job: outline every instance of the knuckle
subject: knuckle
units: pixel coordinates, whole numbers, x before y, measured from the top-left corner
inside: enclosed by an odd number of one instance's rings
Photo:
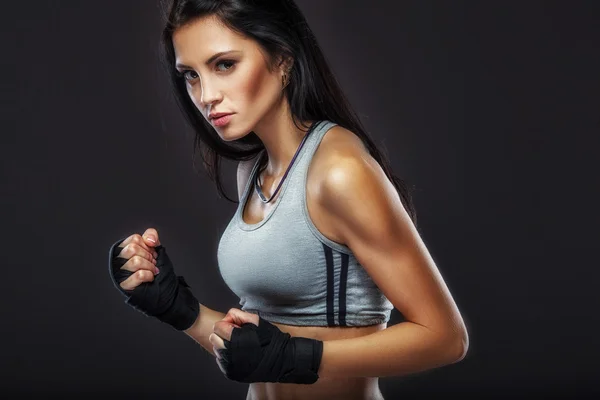
[[[131,276],[124,281],[120,283],[120,287],[125,290],[130,291],[134,289],[137,285],[135,282],[135,277],[133,276]]]
[[[134,257],[137,252],[137,250],[139,247],[139,245],[133,242],[131,242],[126,246],[124,251],[126,251],[128,255],[128,258],[130,258]]]
[[[132,241],[133,244],[135,244],[137,249],[148,249],[147,245],[146,245],[142,236],[136,233],[135,240]]]

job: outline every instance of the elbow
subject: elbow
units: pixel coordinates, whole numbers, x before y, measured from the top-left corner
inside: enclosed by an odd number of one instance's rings
[[[448,365],[460,362],[466,357],[469,347],[469,337],[465,328],[460,330],[453,330],[439,337],[439,347],[444,349],[443,353],[444,355],[444,364]]]
[[[449,365],[457,363],[463,360],[467,354],[469,346],[469,338],[466,331],[459,332],[455,331],[453,332],[440,335],[437,335],[435,347],[439,350],[436,352],[440,358],[441,365]]]
[[[452,347],[454,350],[452,359],[452,363],[456,363],[462,361],[468,353],[469,345],[469,338],[468,334],[465,329],[461,334],[454,338],[452,342],[453,343]]]

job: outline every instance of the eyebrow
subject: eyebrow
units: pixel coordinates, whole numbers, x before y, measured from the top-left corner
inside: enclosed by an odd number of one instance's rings
[[[223,55],[231,53],[239,52],[241,51],[234,50],[231,50],[227,51],[219,52],[210,57],[205,63],[207,65],[211,64],[214,60]],[[175,67],[178,68],[188,68],[193,69],[193,68],[187,65],[179,63],[177,63]]]

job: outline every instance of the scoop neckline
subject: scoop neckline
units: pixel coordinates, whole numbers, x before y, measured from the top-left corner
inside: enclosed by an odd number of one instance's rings
[[[285,193],[294,171],[304,155],[309,144],[310,139],[311,140],[322,121],[317,121],[311,133],[313,136],[307,137],[305,144],[298,154],[298,155],[294,163],[289,170],[288,175],[279,192],[270,211],[264,217],[261,221],[252,224],[246,223],[243,219],[243,213],[248,201],[257,171],[259,163],[266,151],[264,148],[260,153],[255,163],[245,188],[244,194],[236,212],[236,217],[239,227],[244,230],[249,231],[256,230],[262,226],[272,217],[279,205]]]

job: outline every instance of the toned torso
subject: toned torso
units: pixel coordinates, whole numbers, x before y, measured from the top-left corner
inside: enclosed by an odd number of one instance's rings
[[[269,400],[284,399],[305,400],[336,399],[359,400],[383,400],[378,384],[378,378],[357,378],[335,379],[320,378],[316,383],[311,385],[264,383],[251,383],[246,400]],[[327,165],[337,153],[346,146],[363,146],[359,138],[351,132],[336,125],[327,132],[316,151],[309,166],[307,177],[306,198],[309,215],[317,229],[326,237],[333,241],[344,244],[331,221],[327,219],[328,213],[317,201],[319,184]],[[311,338],[326,341],[364,336],[385,329],[388,324],[384,324],[362,327],[331,327],[297,326],[273,323],[282,331],[294,336]],[[249,224],[259,223],[270,211],[273,203],[263,204],[253,189],[243,209],[243,220]],[[265,196],[269,197],[279,183],[281,176],[271,177],[262,175],[261,186]],[[238,187],[240,191],[245,187],[255,159],[240,166],[238,174]]]

